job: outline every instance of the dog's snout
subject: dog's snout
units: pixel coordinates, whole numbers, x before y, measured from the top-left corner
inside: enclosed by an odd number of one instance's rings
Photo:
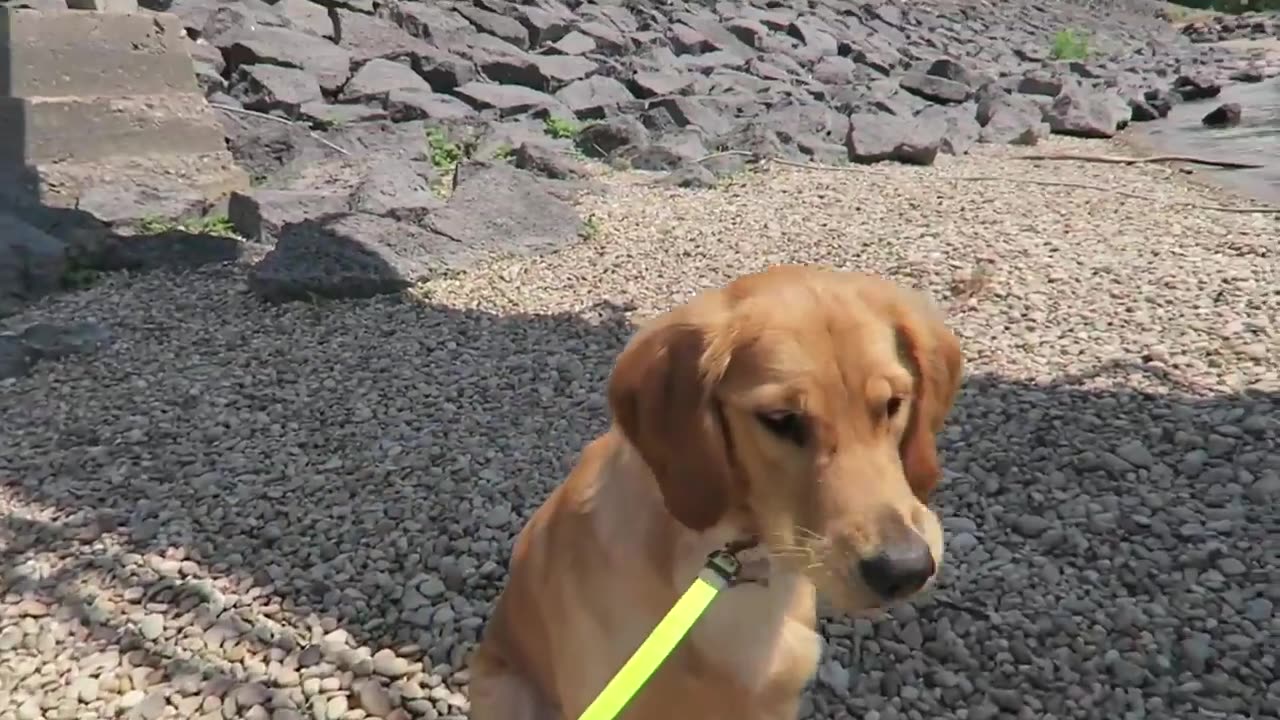
[[[911,532],[901,539],[883,546],[878,553],[863,559],[857,564],[860,573],[871,590],[887,600],[900,599],[923,588],[936,572],[936,565],[926,541],[916,533]]]

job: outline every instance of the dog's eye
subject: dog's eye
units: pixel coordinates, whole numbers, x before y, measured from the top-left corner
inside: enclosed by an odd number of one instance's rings
[[[886,416],[891,419],[895,417],[901,409],[902,405],[902,398],[895,396],[888,399],[886,407]]]
[[[791,411],[768,411],[757,413],[757,418],[768,431],[781,438],[800,446],[804,445],[808,438],[808,426],[806,420],[801,414]]]

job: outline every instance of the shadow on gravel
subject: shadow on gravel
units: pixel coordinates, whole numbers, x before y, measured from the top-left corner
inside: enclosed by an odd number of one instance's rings
[[[259,340],[251,335],[167,338],[164,329],[124,328],[105,362],[74,358],[55,400],[38,374],[0,392],[0,479],[48,517],[5,516],[0,551],[8,602],[24,595],[30,616],[46,609],[83,618],[96,642],[146,651],[134,659],[164,669],[174,685],[202,675],[255,673],[282,687],[280,663],[251,660],[272,649],[314,665],[323,656],[340,667],[360,660],[337,650],[346,632],[356,644],[399,648],[456,690],[466,683],[459,666],[499,585],[512,536],[589,439],[607,426],[602,387],[615,355],[632,330],[621,307],[605,305],[582,314],[505,315],[386,299],[344,304],[266,306],[247,296],[229,311],[256,318],[262,333],[290,332],[288,352],[255,359]],[[1276,689],[1274,653],[1263,648],[1280,582],[1277,537],[1278,396],[1197,396],[1182,387],[1157,395],[1127,389],[1087,390],[1097,376],[1037,385],[979,373],[970,377],[943,442],[951,476],[938,501],[947,515],[951,560],[937,597],[877,622],[830,620],[830,659],[816,684],[815,709],[833,715],[978,708],[1017,718],[1021,706],[1060,717],[1114,717],[1138,707],[1187,718],[1179,708],[1259,713]],[[128,383],[130,346],[172,343],[173,368],[142,389],[129,419],[69,400],[96,383]],[[220,382],[218,369],[241,362],[258,368],[235,383]],[[321,357],[336,381],[310,381],[301,373]],[[433,694],[437,715],[457,714],[463,701]],[[1127,377],[1147,372],[1139,364],[1099,369],[1100,376]],[[332,329],[359,326],[365,335],[348,338]],[[334,322],[358,306],[361,319]],[[385,331],[369,323],[385,314]]]

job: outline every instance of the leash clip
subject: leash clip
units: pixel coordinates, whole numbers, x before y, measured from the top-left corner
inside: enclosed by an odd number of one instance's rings
[[[724,548],[712,552],[708,557],[705,567],[710,570],[722,579],[727,587],[733,587],[744,584],[752,583],[767,586],[769,581],[766,575],[755,577],[743,577],[744,563],[736,556],[741,552],[758,546],[759,542],[758,538],[753,537],[748,539],[733,541],[726,544]]]

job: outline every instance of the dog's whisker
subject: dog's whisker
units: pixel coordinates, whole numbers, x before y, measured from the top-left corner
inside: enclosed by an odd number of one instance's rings
[[[828,540],[825,535],[819,533],[803,526],[796,526],[796,533],[803,538],[819,544],[828,544]]]

